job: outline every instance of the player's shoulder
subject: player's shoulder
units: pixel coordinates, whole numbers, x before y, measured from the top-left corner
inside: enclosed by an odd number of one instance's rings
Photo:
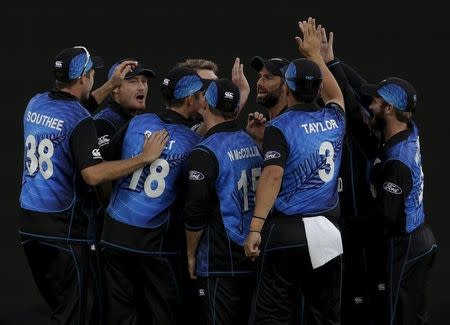
[[[337,103],[333,102],[329,102],[324,105],[324,109],[328,110],[334,113],[339,115],[341,117],[345,117],[345,111],[343,107]]]

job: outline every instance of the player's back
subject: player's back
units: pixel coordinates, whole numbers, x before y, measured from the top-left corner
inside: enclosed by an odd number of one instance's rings
[[[278,197],[275,204],[277,210],[287,215],[307,215],[320,213],[334,209],[338,205],[337,186],[345,127],[345,120],[342,110],[335,105],[326,106],[321,108],[313,104],[304,106],[295,106],[269,123],[278,129],[284,136],[288,147],[289,153],[284,170],[283,183]]]
[[[25,142],[24,167],[21,196],[20,197],[21,207],[32,211],[47,212],[60,212],[71,207],[75,199],[75,179],[76,173],[70,146],[70,138],[73,131],[78,124],[84,120],[90,118],[90,114],[75,100],[62,100],[53,98],[49,92],[37,95],[30,100],[24,116],[24,138]]]
[[[169,132],[169,140],[161,156],[151,164],[137,170],[132,174],[117,181],[107,211],[113,219],[136,227],[153,228],[158,226],[165,222],[170,216],[169,208],[175,200],[179,190],[177,183],[185,168],[185,161],[193,147],[200,140],[200,136],[185,125],[165,122],[155,114],[142,114],[131,120],[124,138],[122,149],[122,159],[133,157],[141,152],[144,140],[154,132],[165,129]]]

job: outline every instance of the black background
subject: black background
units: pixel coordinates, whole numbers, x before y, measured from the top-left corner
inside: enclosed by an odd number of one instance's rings
[[[159,73],[158,79],[150,82],[148,108],[158,111],[162,106],[159,94],[159,86],[162,77],[174,63],[189,57],[211,59],[219,63],[223,76],[229,76],[235,56],[242,58],[252,91],[246,110],[252,111],[258,108],[254,101],[256,74],[249,66],[250,58],[255,55],[266,57],[283,56],[291,60],[299,56],[294,38],[297,33],[296,21],[312,16],[335,34],[335,55],[355,66],[371,81],[376,82],[388,76],[397,76],[409,80],[418,91],[418,110],[416,121],[420,128],[425,178],[425,203],[428,221],[431,225],[440,247],[436,268],[433,273],[431,303],[433,324],[449,324],[450,314],[449,283],[447,279],[450,274],[449,234],[450,219],[446,209],[450,201],[448,157],[450,128],[448,124],[450,108],[448,102],[448,53],[449,31],[446,20],[448,16],[442,1],[396,1],[382,2],[356,1],[348,2],[340,1],[329,4],[325,1],[209,1],[174,2],[169,0],[156,2],[148,0],[132,2],[58,2],[10,3],[2,9],[1,27],[2,45],[2,78],[1,160],[2,180],[0,221],[0,324],[40,324],[47,311],[36,289],[19,242],[16,220],[22,168],[23,151],[22,116],[28,100],[36,93],[51,89],[53,81],[50,67],[55,54],[65,47],[84,45],[94,53],[102,56],[107,67],[119,59],[132,56]],[[96,72],[96,87],[105,81],[107,69]]]

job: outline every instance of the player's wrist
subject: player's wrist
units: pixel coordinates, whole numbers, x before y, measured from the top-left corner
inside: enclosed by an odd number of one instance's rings
[[[258,232],[260,233],[264,225],[266,218],[261,217],[257,216],[253,216],[250,226],[250,232]]]

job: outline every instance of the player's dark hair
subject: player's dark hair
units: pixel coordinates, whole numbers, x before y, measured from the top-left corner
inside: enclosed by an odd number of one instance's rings
[[[320,88],[315,89],[307,88],[298,88],[294,91],[290,90],[290,92],[296,101],[304,103],[311,103],[317,98],[319,91]]]
[[[408,111],[401,111],[397,109],[395,109],[395,113],[396,119],[400,122],[402,122],[407,123],[411,121],[412,113]]]
[[[398,109],[397,109],[392,105],[387,102],[380,96],[374,96],[381,99],[382,103],[381,102],[382,107],[385,107],[390,105],[394,107],[394,111],[396,119],[400,122],[407,123],[411,121],[412,116],[412,112],[408,111],[402,111]]]
[[[68,82],[56,80],[55,83],[56,88],[60,90],[61,89],[68,88],[72,86],[76,83],[77,79],[73,79],[75,80],[67,81]]]
[[[224,111],[217,109],[214,108],[210,106],[211,107],[209,107],[212,113],[217,116],[220,116],[226,119],[235,119],[237,115],[237,110],[235,111],[229,112],[231,111]],[[225,105],[231,103],[224,103]]]

